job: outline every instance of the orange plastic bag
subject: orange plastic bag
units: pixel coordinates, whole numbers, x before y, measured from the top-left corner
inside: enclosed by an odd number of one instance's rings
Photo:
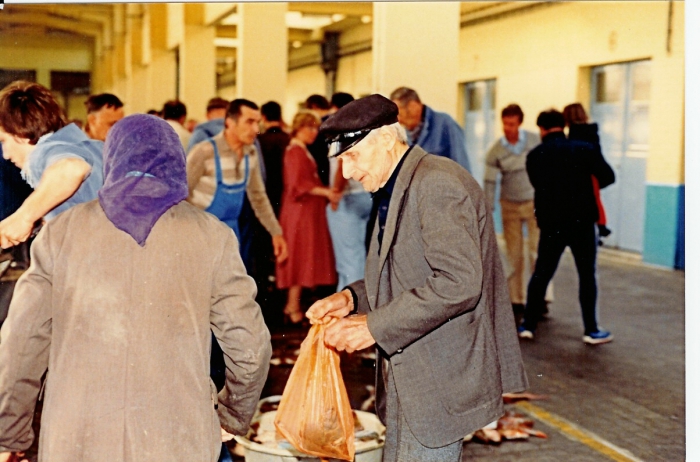
[[[313,325],[301,346],[299,357],[292,370],[281,399],[274,422],[276,429],[285,438],[299,451],[322,458],[334,458],[352,461],[355,453],[354,436],[354,421],[348,395],[341,375],[339,353],[325,345],[323,339],[324,325]]]

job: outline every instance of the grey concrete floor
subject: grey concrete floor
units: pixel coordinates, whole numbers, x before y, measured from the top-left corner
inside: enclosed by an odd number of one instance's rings
[[[617,251],[604,250],[599,254],[598,269],[599,295],[599,318],[601,325],[613,332],[615,339],[611,344],[592,346],[582,343],[583,328],[578,301],[578,282],[572,256],[565,252],[555,277],[555,300],[550,306],[549,320],[540,323],[534,341],[521,340],[521,349],[531,385],[529,392],[548,398],[507,406],[519,412],[530,412],[535,421],[535,428],[546,433],[548,438],[488,445],[472,442],[464,444],[463,461],[485,460],[501,462],[511,461],[540,462],[555,461],[580,462],[612,460],[625,461],[685,461],[685,337],[684,332],[685,276],[683,272],[656,268],[643,264],[636,258]],[[351,356],[343,358],[344,376],[353,407],[358,408],[369,393],[365,387],[373,382],[373,364]],[[300,329],[273,328],[273,343],[279,356],[291,354],[306,333]],[[281,394],[291,366],[272,367],[263,396]]]

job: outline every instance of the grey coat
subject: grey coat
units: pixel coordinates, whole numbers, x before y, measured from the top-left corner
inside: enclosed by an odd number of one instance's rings
[[[409,152],[399,173],[392,195],[380,253],[378,247],[376,225],[366,263],[365,279],[351,285],[358,298],[358,312],[368,314],[368,326],[379,347],[388,355],[402,411],[414,435],[426,447],[439,447],[454,442],[500,417],[503,413],[502,393],[520,391],[528,387],[520,352],[506,281],[500,261],[492,219],[484,200],[484,193],[469,173],[450,160],[427,153],[417,146]],[[380,418],[384,419],[383,410],[378,408]]]
[[[96,200],[71,208],[46,225],[32,245],[32,266],[18,281],[7,320],[0,331],[0,451],[27,449],[33,440],[31,421],[42,375],[47,370],[39,447],[40,462],[141,461],[216,461],[221,447],[220,424],[232,433],[245,434],[266,379],[271,351],[270,337],[255,299],[256,285],[246,274],[233,232],[216,218],[182,201],[160,216],[143,248],[109,221]],[[226,355],[227,383],[217,400],[216,390],[208,376],[212,329]]]

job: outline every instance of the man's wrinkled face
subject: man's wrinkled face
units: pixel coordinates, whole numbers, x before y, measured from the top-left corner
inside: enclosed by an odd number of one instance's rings
[[[232,117],[226,118],[225,125],[226,123],[225,133],[226,137],[237,141],[245,145],[248,145],[253,143],[259,131],[259,124],[261,120],[261,116],[260,111],[245,106],[241,106],[241,113],[235,121]]]
[[[517,116],[507,116],[502,118],[502,122],[504,134],[509,141],[518,139],[519,133],[518,133],[521,122],[520,118]]]
[[[398,100],[392,100],[398,107],[398,119],[400,124],[404,126],[408,130],[412,130],[421,122],[423,105],[415,101],[410,101],[404,105]]]
[[[387,182],[391,174],[392,162],[391,156],[382,142],[381,136],[377,132],[372,132],[357,144],[339,156],[342,160],[343,176],[347,179],[353,179],[360,182],[366,191],[375,192]]]
[[[88,115],[89,134],[91,138],[98,140],[105,141],[108,132],[114,124],[124,117],[123,107],[117,108],[105,105],[99,110]]]
[[[28,139],[9,134],[0,127],[0,143],[2,146],[2,153],[4,158],[14,163],[19,169],[24,169],[28,155],[36,147],[30,144]]]

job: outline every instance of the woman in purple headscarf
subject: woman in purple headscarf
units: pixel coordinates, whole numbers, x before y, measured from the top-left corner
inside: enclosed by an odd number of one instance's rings
[[[54,462],[99,461],[107,454],[114,460],[217,461],[221,447],[220,427],[235,435],[246,432],[266,378],[270,355],[269,333],[254,298],[256,290],[242,263],[234,233],[219,220],[184,201],[187,196],[185,154],[175,132],[163,120],[147,115],[132,115],[115,124],[108,136],[104,153],[104,185],[97,200],[75,206],[48,223],[32,245],[32,265],[17,284],[8,317],[0,333],[0,459],[28,448],[34,436],[30,427],[42,376],[47,369],[38,458]],[[226,354],[227,382],[218,397],[209,376],[210,327]]]

